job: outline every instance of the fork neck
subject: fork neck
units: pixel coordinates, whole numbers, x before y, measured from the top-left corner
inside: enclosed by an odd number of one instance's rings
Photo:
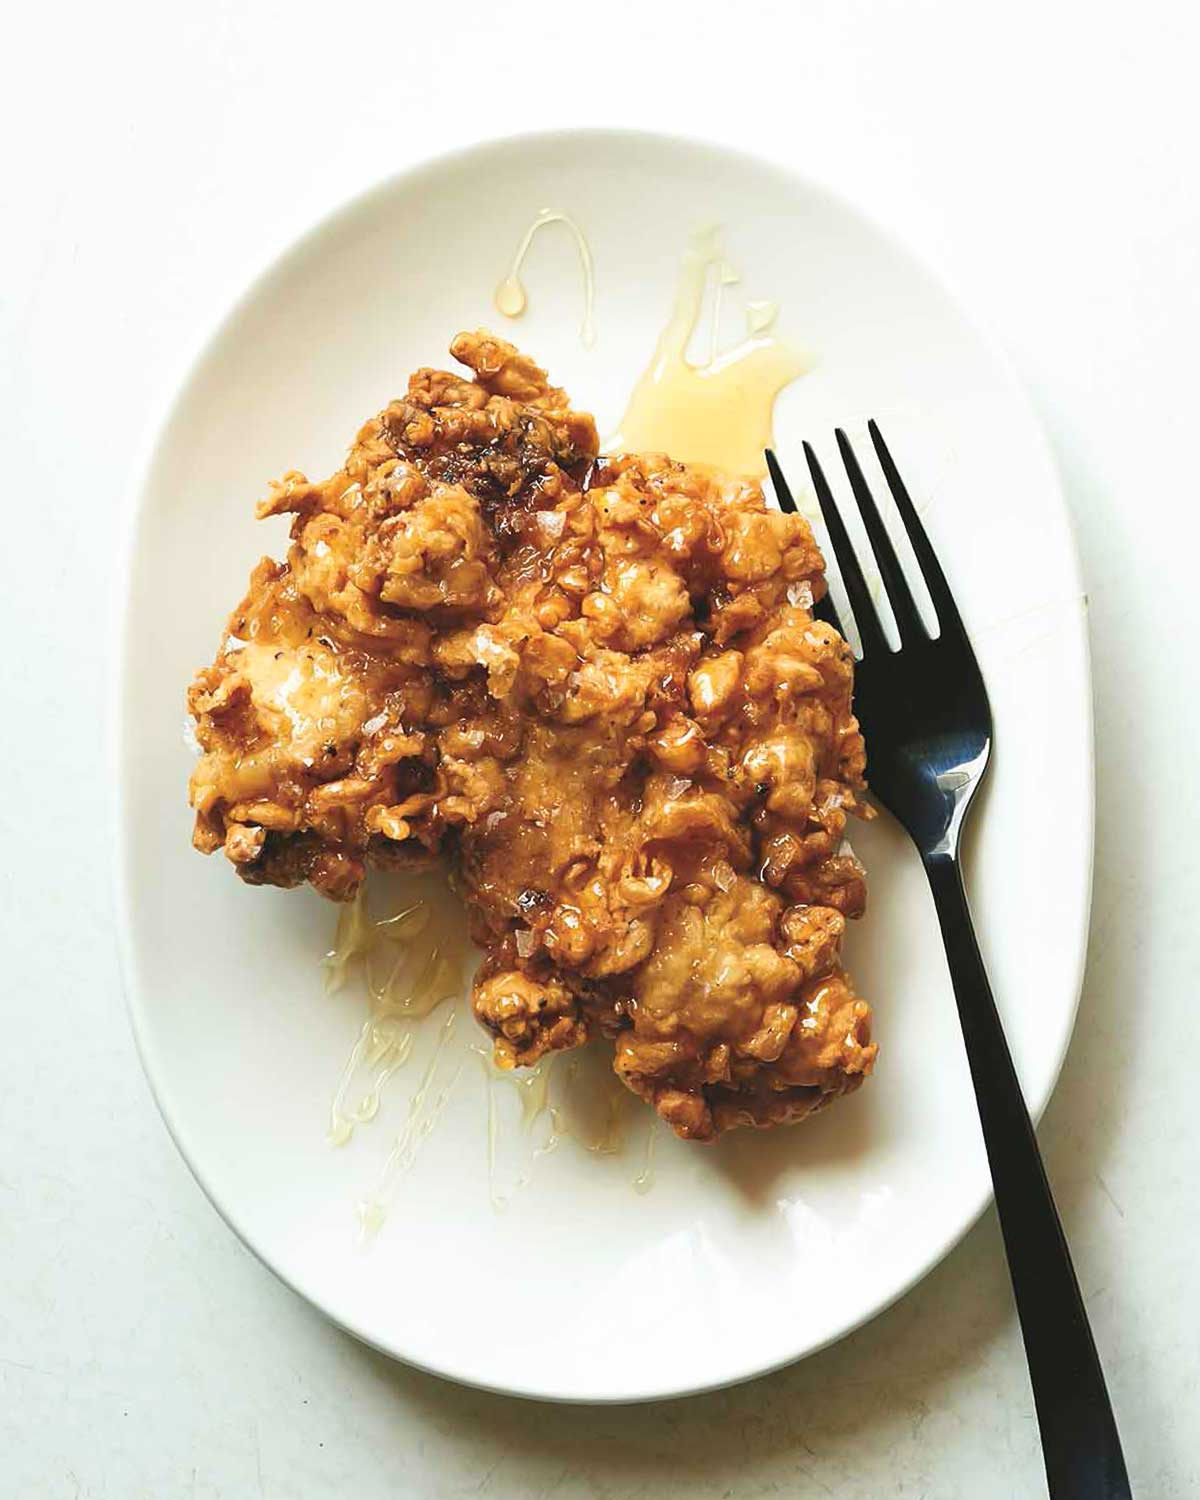
[[[989,750],[986,746],[974,759],[949,765],[940,770],[925,769],[925,791],[907,820],[910,833],[927,868],[932,861],[957,863],[962,832],[967,812],[987,764]]]

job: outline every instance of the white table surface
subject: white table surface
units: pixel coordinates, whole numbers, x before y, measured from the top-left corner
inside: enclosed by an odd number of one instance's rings
[[[111,697],[109,579],[138,444],[199,340],[256,269],[331,205],[408,161],[486,134],[583,122],[694,131],[760,149],[841,187],[893,225],[950,278],[1027,379],[1060,460],[1081,543],[1094,646],[1099,805],[1093,942],[1077,1034],[1041,1132],[1140,1497],[1185,1497],[1200,1491],[1200,1156],[1195,1125],[1196,848],[1197,355],[1200,351],[1199,13],[1191,4],[844,0],[773,5],[603,4],[456,5],[118,2],[29,6],[7,21],[0,108],[7,227],[0,239],[0,408],[5,436],[4,747],[0,1089],[0,1492],[7,1496],[137,1500],[400,1495],[712,1500],[773,1495],[995,1500],[1042,1494],[1036,1428],[992,1213],[920,1288],[856,1336],[788,1371],[727,1393],[639,1409],[545,1408],[456,1388],[389,1362],[341,1334],[274,1281],[225,1229],[174,1152],[142,1078],[125,1018],[112,938],[104,721]],[[1047,726],[1046,816],[1054,816],[1053,726]],[[1036,538],[1013,536],[1013,569]]]

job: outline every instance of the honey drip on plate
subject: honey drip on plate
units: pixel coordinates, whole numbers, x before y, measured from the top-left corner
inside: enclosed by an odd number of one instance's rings
[[[446,1057],[446,1049],[456,1025],[456,1011],[451,1009],[445,1017],[420,1082],[410,1100],[405,1120],[397,1135],[372,1191],[358,1203],[360,1238],[365,1240],[375,1233],[385,1222],[399,1175],[412,1166],[423,1142],[432,1131],[447,1103],[462,1068],[463,1055]]]
[[[579,257],[583,279],[584,311],[580,327],[580,340],[586,348],[595,343],[594,310],[594,267],[590,247],[580,227],[568,215],[544,208],[528,229],[520,242],[508,274],[496,287],[493,299],[495,309],[507,318],[516,318],[522,315],[528,304],[527,292],[521,278],[521,270],[536,235],[550,224],[561,223],[573,238]]]
[[[641,1196],[651,1191],[654,1180],[654,1161],[656,1144],[659,1133],[659,1122],[656,1116],[652,1115],[647,1124],[647,1131],[642,1170],[633,1181],[634,1190]]]
[[[562,1064],[552,1054],[532,1070],[504,1071],[492,1066],[489,1050],[479,1049],[488,1092],[488,1158],[489,1194],[494,1208],[505,1210],[514,1196],[530,1184],[539,1160],[557,1150],[563,1139],[570,1138],[592,1155],[615,1156],[624,1153],[626,1112],[639,1108],[631,1095],[612,1073],[602,1052],[585,1052]],[[502,1120],[501,1100],[512,1090],[519,1100],[519,1120]],[[633,1184],[639,1193],[646,1191],[652,1180],[645,1169]]]
[[[346,1145],[359,1125],[365,1125],[377,1115],[385,1085],[411,1054],[417,1023],[462,990],[466,943],[454,898],[438,889],[435,876],[409,886],[393,915],[376,920],[369,914],[365,886],[339,916],[334,946],[325,959],[327,992],[341,989],[353,967],[361,967],[370,1007],[339,1077],[330,1106],[327,1137],[334,1145]]]
[[[676,460],[710,465],[734,473],[757,477],[765,473],[764,449],[772,444],[772,412],[777,395],[808,368],[807,361],[772,332],[778,310],[774,302],[752,301],[745,306],[747,337],[730,349],[719,350],[719,323],[724,290],[740,281],[739,274],[722,255],[718,230],[712,227],[694,235],[684,257],[677,296],[670,318],[659,339],[651,363],[638,381],[617,433],[603,444],[606,452],[666,452]],[[711,286],[711,304],[707,359],[697,365],[686,354],[701,319]]]
[[[539,1159],[557,1150],[565,1137],[595,1156],[623,1155],[626,1118],[640,1107],[612,1072],[603,1049],[587,1049],[566,1059],[545,1058],[537,1068],[503,1071],[493,1066],[490,1046],[475,1028],[466,997],[469,946],[463,926],[463,909],[442,873],[412,877],[372,876],[371,888],[376,908],[383,904],[391,915],[373,916],[365,889],[340,912],[333,946],[324,959],[327,992],[340,991],[352,978],[365,986],[369,1008],[333,1091],[326,1134],[332,1146],[347,1146],[358,1128],[377,1119],[388,1080],[415,1055],[424,1062],[385,1159],[371,1187],[355,1202],[360,1244],[371,1240],[387,1219],[401,1177],[413,1164],[451,1097],[469,1051],[480,1057],[485,1075],[489,1196],[500,1211],[532,1180]],[[638,1194],[647,1191],[652,1181],[653,1139],[648,1138],[642,1170],[631,1182]],[[515,1094],[517,1109],[502,1108]],[[657,1120],[649,1120],[648,1131],[657,1135]]]
[[[487,1094],[487,1153],[489,1196],[494,1208],[502,1211],[508,1208],[513,1196],[530,1183],[538,1159],[557,1149],[560,1137],[551,1112],[549,1131],[539,1140],[534,1127],[548,1109],[548,1088],[553,1057],[546,1058],[536,1070],[519,1073],[498,1071],[492,1064],[490,1050],[478,1049],[482,1060]],[[501,1125],[497,1090],[506,1084],[512,1085],[516,1090],[520,1105],[520,1120],[508,1139],[515,1147],[517,1166],[510,1186],[504,1192],[497,1186],[500,1175],[500,1145],[507,1128]]]

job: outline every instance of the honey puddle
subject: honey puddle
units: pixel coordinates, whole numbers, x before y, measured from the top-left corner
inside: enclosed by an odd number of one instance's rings
[[[508,275],[496,286],[493,298],[494,307],[504,316],[513,319],[522,315],[529,300],[520,273],[537,233],[556,222],[562,224],[573,238],[579,256],[583,280],[584,310],[580,328],[580,338],[583,345],[589,348],[595,341],[594,310],[594,268],[590,247],[580,227],[568,215],[544,208],[521,239]]]
[[[604,452],[666,452],[676,460],[710,465],[734,473],[757,477],[765,473],[764,449],[772,444],[772,415],[776,396],[809,367],[809,363],[772,332],[778,309],[773,302],[757,300],[745,304],[746,337],[730,349],[719,349],[720,318],[725,291],[742,279],[722,253],[719,228],[710,228],[694,234],[683,259],[678,290],[671,316],[658,341],[651,363],[639,379],[617,433],[603,444]],[[707,295],[711,307],[705,362],[696,364],[687,355],[703,314]]]

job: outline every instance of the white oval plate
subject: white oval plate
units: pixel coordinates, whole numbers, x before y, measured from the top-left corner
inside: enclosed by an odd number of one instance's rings
[[[604,1158],[564,1140],[503,1213],[489,1199],[485,1073],[470,1051],[438,1123],[397,1183],[387,1222],[363,1245],[354,1216],[400,1130],[439,1022],[429,1022],[373,1123],[340,1150],[325,1141],[329,1096],[365,1012],[361,993],[323,994],[319,965],[337,913],[312,893],[247,890],[223,862],[191,851],[182,695],[194,669],[206,661],[258,555],[283,548],[282,529],[251,519],[268,479],[294,466],[323,477],[337,465],[360,422],[397,394],[416,365],[445,363],[447,341],[460,327],[503,326],[610,430],[669,310],[686,233],[719,220],[745,296],[779,301],[781,331],[813,353],[815,367],[778,402],[775,430],[784,467],[800,482],[805,436],[838,472],[831,430],[878,418],[910,480],[973,633],[996,713],[996,757],[976,822],[968,876],[980,936],[1026,1094],[1035,1113],[1045,1105],[1066,1049],[1076,1007],[1088,917],[1092,829],[1092,749],[1084,603],[1068,519],[1044,439],[1012,376],[936,280],[872,222],[803,178],[728,150],[677,139],[610,132],[547,134],[485,145],[399,175],[321,223],[260,278],[215,333],[175,402],[147,466],[131,542],[118,734],[123,951],[131,1011],[145,1064],[169,1128],[203,1187],[235,1230],[279,1276],[344,1327],[389,1353],[452,1378],[529,1396],[624,1401],[684,1393],[742,1379],[806,1354],[848,1332],[911,1286],[954,1244],[988,1201],[987,1171],[943,956],[923,876],[901,833],[884,817],[855,836],[871,877],[871,909],[848,941],[849,966],[875,1008],[881,1061],[864,1090],[802,1127],[761,1135],[740,1132],[708,1150],[660,1134],[652,1190],[635,1193],[646,1133],[635,1106],[625,1149]],[[581,347],[579,263],[561,227],[541,235],[526,267],[531,306],[520,324],[503,325],[490,300],[523,231],[544,206],[570,212],[586,231],[596,260],[596,343]]]

